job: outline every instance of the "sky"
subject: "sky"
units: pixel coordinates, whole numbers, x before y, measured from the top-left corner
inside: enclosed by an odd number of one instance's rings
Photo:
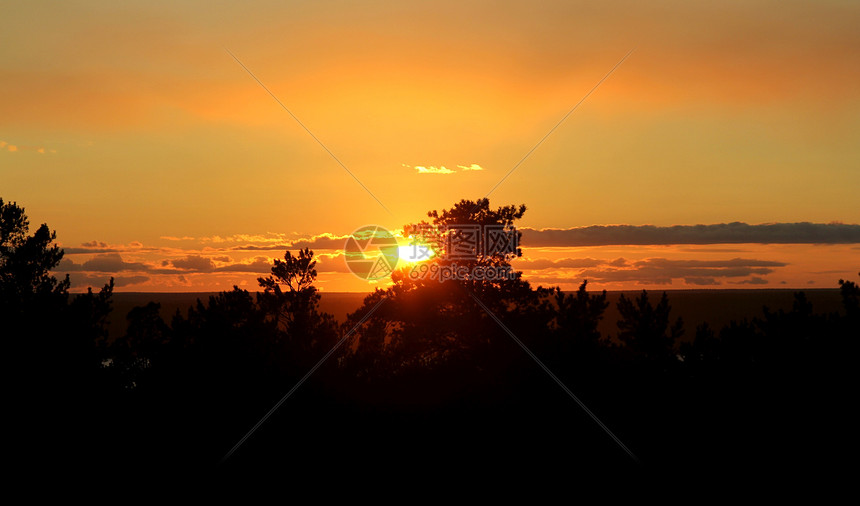
[[[860,3],[844,1],[469,2],[322,1],[306,2],[141,1],[13,2],[0,1],[0,198],[23,205],[33,226],[47,222],[66,252],[57,274],[70,274],[74,291],[101,286],[113,275],[120,291],[220,291],[236,285],[250,290],[285,251],[310,246],[318,259],[318,287],[324,291],[369,291],[388,282],[356,279],[343,262],[343,244],[352,231],[371,223],[395,230],[464,199],[490,198],[491,207],[524,203],[522,257],[513,264],[533,283],[575,289],[584,278],[597,289],[774,288],[835,288],[839,278],[856,279],[860,264]],[[697,225],[721,233],[692,237],[671,227]],[[773,234],[763,223],[783,226],[778,240]]]

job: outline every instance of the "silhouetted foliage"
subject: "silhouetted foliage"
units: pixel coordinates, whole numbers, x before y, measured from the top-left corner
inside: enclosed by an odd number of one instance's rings
[[[270,276],[258,278],[259,285],[265,290],[258,294],[257,301],[267,320],[277,327],[279,344],[289,357],[294,357],[294,365],[308,368],[332,348],[337,340],[337,326],[331,315],[320,313],[318,309],[320,296],[313,284],[317,274],[313,252],[306,248],[294,256],[287,250],[283,261],[276,259]],[[286,286],[288,290],[283,290],[280,286]]]
[[[558,312],[557,323],[559,330],[568,336],[573,341],[587,347],[593,347],[600,341],[601,335],[598,329],[598,325],[603,316],[605,311],[609,304],[606,300],[606,290],[599,295],[589,294],[586,289],[588,280],[582,282],[576,293],[564,293],[559,288],[555,290],[555,300]]]
[[[697,326],[694,341],[681,343],[679,348],[679,352],[685,363],[690,364],[696,363],[707,364],[712,363],[719,359],[720,353],[719,346],[721,341],[716,337],[715,333],[708,323],[704,323]]]
[[[856,322],[860,321],[860,286],[853,282],[840,279],[839,283],[843,301],[843,306],[847,316],[850,321]]]
[[[69,277],[59,281],[51,273],[63,257],[63,251],[55,244],[56,234],[43,223],[34,234],[29,235],[29,222],[23,209],[13,202],[6,203],[0,198],[0,333],[4,346],[4,372],[14,386],[7,399],[9,412],[14,414],[11,421],[16,427],[16,443],[26,441],[29,445],[13,456],[23,462],[37,458],[46,451],[62,456],[74,451],[93,429],[91,413],[103,388],[101,362],[114,279],[96,295],[91,290],[70,300],[68,289],[70,285]]]
[[[136,388],[139,382],[146,380],[141,377],[152,367],[153,363],[160,364],[162,357],[165,353],[165,348],[171,339],[171,331],[160,315],[160,304],[151,302],[146,305],[132,308],[126,316],[127,324],[127,330],[124,337],[113,342],[109,349],[108,367],[116,376],[116,388]]]
[[[515,333],[536,341],[545,337],[553,315],[549,289],[534,289],[515,272],[512,279],[490,279],[471,277],[475,267],[510,268],[510,260],[521,255],[521,249],[488,252],[479,250],[471,258],[445,256],[445,236],[453,225],[493,225],[514,234],[514,222],[524,216],[525,206],[509,206],[490,209],[488,198],[476,201],[462,200],[449,210],[428,212],[431,222],[405,225],[404,233],[435,245],[437,255],[431,262],[438,271],[458,265],[465,274],[456,278],[411,278],[406,270],[395,271],[392,276],[394,286],[386,290],[379,290],[366,298],[363,306],[349,316],[344,329],[352,329],[382,298],[385,302],[368,320],[355,328],[349,355],[342,360],[346,367],[361,376],[373,371],[377,377],[445,371],[471,375],[473,379],[505,367],[517,347],[493,319],[498,318]],[[484,311],[475,299],[480,300],[491,312]]]
[[[112,279],[96,295],[91,290],[70,300],[68,289],[70,285],[68,274],[62,281],[50,274],[63,257],[63,251],[55,244],[56,234],[43,223],[33,235],[29,235],[29,222],[23,209],[15,203],[5,203],[0,198],[0,320],[5,341],[15,349],[8,357],[17,357],[13,367],[21,365],[20,357],[26,356],[36,363],[43,380],[49,382],[48,375],[64,376],[66,383],[73,383],[76,378],[86,376],[91,369],[100,363],[98,355],[106,337],[106,327],[114,284]],[[34,372],[29,364],[25,369],[28,374]]]
[[[305,249],[275,261],[270,275],[258,279],[261,291],[255,294],[234,286],[173,315],[168,326],[156,301],[134,308],[126,314],[127,332],[111,342],[107,332],[115,283],[71,297],[68,277],[60,281],[50,274],[64,256],[46,224],[31,235],[24,209],[0,199],[0,317],[6,369],[13,380],[11,417],[23,431],[33,457],[89,454],[103,456],[103,467],[152,466],[182,468],[214,464],[348,334],[350,339],[289,398],[235,457],[245,463],[277,454],[277,461],[308,473],[329,467],[334,453],[360,466],[369,453],[391,462],[415,464],[429,454],[447,458],[467,447],[483,466],[540,465],[541,448],[563,448],[562,465],[628,462],[627,457],[534,361],[536,357],[647,463],[745,464],[822,462],[827,448],[839,446],[835,434],[856,430],[848,424],[860,323],[860,289],[854,281],[839,280],[843,310],[829,314],[817,313],[806,293],[796,292],[791,309],[770,310],[716,328],[702,322],[691,340],[683,342],[682,319],[673,319],[667,293],[654,304],[646,291],[633,298],[620,294],[617,344],[598,327],[609,306],[606,291],[589,294],[585,280],[576,292],[532,286],[517,273],[509,279],[415,279],[402,269],[394,272],[392,287],[369,294],[341,326],[320,310],[313,251]],[[522,249],[450,259],[444,256],[446,227],[454,225],[494,225],[512,233],[526,206],[490,207],[487,199],[458,201],[451,209],[428,212],[429,221],[405,226],[407,232],[438,243],[436,266],[509,267]],[[833,414],[827,422],[818,413]]]
[[[618,322],[619,333],[618,338],[627,347],[638,355],[648,360],[664,360],[673,356],[675,343],[683,334],[683,323],[680,317],[670,326],[670,314],[671,308],[665,291],[656,307],[650,303],[647,292],[643,290],[640,296],[633,301],[622,294],[619,299],[617,305],[621,318]]]
[[[16,338],[23,337],[17,334],[24,330],[16,325],[26,324],[33,326],[53,323],[39,314],[56,316],[68,302],[69,276],[61,282],[49,273],[59,263],[63,256],[62,250],[52,242],[56,239],[56,233],[51,231],[46,224],[42,224],[34,235],[29,235],[29,222],[23,209],[13,202],[5,203],[0,198],[0,314],[4,322],[4,331]]]
[[[114,281],[112,277],[108,283],[96,294],[88,287],[87,292],[74,297],[67,308],[66,325],[57,339],[56,352],[64,362],[77,361],[89,371],[101,368],[102,362],[107,355],[108,339],[108,324],[110,315],[112,311],[112,298],[114,287]]]

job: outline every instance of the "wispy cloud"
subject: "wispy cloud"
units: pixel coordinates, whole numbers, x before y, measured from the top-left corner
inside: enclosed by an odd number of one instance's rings
[[[7,141],[0,140],[0,151],[16,152],[21,151],[30,151],[38,153],[43,155],[48,153],[55,154],[57,150],[53,149],[50,149],[40,146],[17,145],[8,143]]]
[[[432,166],[427,167],[421,166],[415,166],[414,169],[420,174],[451,174],[456,172],[449,169],[444,166],[438,166],[440,167]]]
[[[66,255],[94,254],[109,253],[118,253],[133,252],[137,253],[144,252],[150,252],[169,251],[169,248],[146,246],[138,241],[133,241],[127,244],[110,244],[103,241],[98,241],[94,240],[83,243],[78,247],[71,247],[61,246]]]
[[[267,257],[259,256],[245,261],[232,263],[215,268],[215,272],[238,272],[264,274],[270,272],[274,263],[273,259]]]
[[[485,170],[484,168],[477,164],[472,164],[468,166],[460,165],[456,166],[464,171],[481,171]]]
[[[259,234],[235,234],[227,236],[213,235],[215,236],[205,236],[197,238],[200,241],[206,243],[224,243],[245,242],[268,243],[273,243],[284,242],[288,240],[287,235],[280,233],[270,233],[265,235]],[[167,239],[170,240],[185,240],[185,238],[181,238],[179,239]]]
[[[413,166],[406,164],[402,164],[403,167],[414,169],[419,174],[453,174],[457,172],[456,170],[448,169],[445,165],[435,166],[429,166],[419,165]],[[478,164],[474,164],[468,165],[457,165],[456,167],[460,169],[464,172],[467,171],[482,171],[485,169]]]

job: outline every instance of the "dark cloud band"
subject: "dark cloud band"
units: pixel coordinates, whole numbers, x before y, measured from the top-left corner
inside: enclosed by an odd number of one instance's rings
[[[529,247],[565,247],[621,245],[730,244],[756,243],[765,244],[860,244],[860,225],[853,224],[783,223],[753,225],[735,222],[726,224],[702,225],[681,225],[665,227],[646,225],[641,226],[623,225],[593,226],[565,229],[539,229],[523,228],[522,245]]]

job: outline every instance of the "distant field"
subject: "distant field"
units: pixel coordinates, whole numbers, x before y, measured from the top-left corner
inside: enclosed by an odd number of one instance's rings
[[[762,309],[765,305],[775,311],[781,309],[790,311],[796,290],[751,289],[747,290],[667,290],[673,319],[679,316],[683,318],[686,330],[686,337],[692,337],[698,324],[708,322],[713,328],[718,329],[731,321],[762,315]],[[121,292],[114,294],[114,310],[111,315],[110,332],[112,338],[122,335],[126,329],[125,315],[134,307],[153,301],[161,303],[161,315],[168,323],[178,309],[185,316],[189,307],[196,304],[198,297],[206,302],[212,293],[147,293]],[[360,306],[367,293],[323,293],[321,299],[321,310],[330,313],[339,321],[344,321],[348,313],[355,311]],[[838,289],[803,290],[813,305],[813,310],[818,313],[841,312],[841,297]],[[636,297],[641,292],[608,292],[607,300],[610,304],[600,327],[601,332],[605,335],[615,334],[618,317],[616,302],[622,293],[629,297]],[[648,291],[650,300],[656,304],[662,292]]]

